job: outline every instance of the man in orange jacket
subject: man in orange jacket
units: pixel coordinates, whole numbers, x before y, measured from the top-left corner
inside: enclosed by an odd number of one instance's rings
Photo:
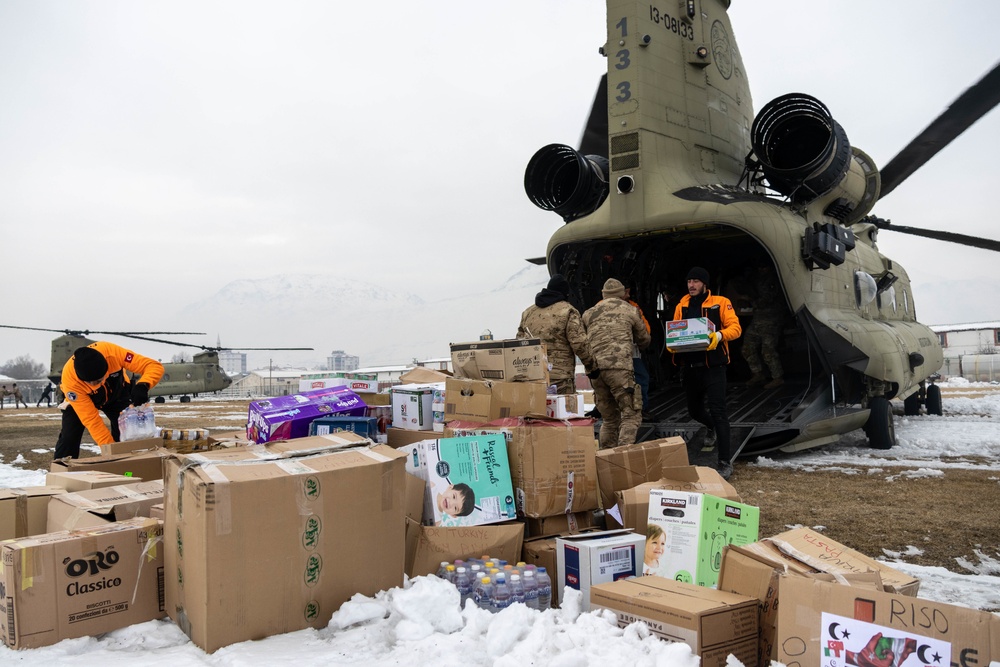
[[[673,319],[678,320],[705,317],[712,321],[716,329],[707,350],[673,354],[674,363],[682,366],[682,383],[686,394],[688,411],[692,418],[706,426],[710,436],[714,434],[718,453],[718,470],[723,478],[728,479],[732,473],[729,417],[726,404],[726,367],[730,361],[728,343],[742,335],[741,325],[730,300],[721,296],[715,296],[708,290],[709,274],[703,267],[692,267],[687,276],[688,294],[684,296],[676,306]]]
[[[55,458],[78,458],[84,429],[88,431],[96,444],[101,445],[119,441],[118,415],[130,404],[137,406],[148,402],[150,388],[158,383],[165,371],[159,361],[148,358],[109,342],[99,341],[85,347],[78,348],[63,367],[60,387],[66,398],[62,418],[62,425],[55,451]],[[101,417],[101,411],[110,419],[110,431]],[[134,374],[132,381],[125,374],[126,369]]]

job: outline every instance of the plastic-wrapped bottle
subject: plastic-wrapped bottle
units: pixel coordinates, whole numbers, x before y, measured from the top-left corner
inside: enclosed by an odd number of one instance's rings
[[[525,593],[525,604],[532,609],[539,609],[538,592],[539,594],[534,570],[529,569],[525,569],[522,578],[522,583]]]
[[[542,611],[551,608],[552,598],[552,583],[545,567],[537,567],[536,573],[538,592],[537,601],[538,599],[538,608]]]
[[[465,566],[456,568],[455,580],[455,584],[461,596],[460,605],[463,609],[466,601],[473,595],[473,581],[469,572]]]
[[[503,573],[499,573],[493,590],[492,599],[492,609],[497,612],[501,611],[509,607],[512,602],[512,591]]]
[[[491,604],[493,584],[489,576],[482,576],[474,586],[473,591],[473,599],[479,608],[492,611]]]
[[[155,416],[151,405],[147,403],[136,408],[138,419],[138,439],[156,438]]]
[[[510,577],[511,599],[512,603],[519,603],[526,604],[526,594],[525,589],[522,583],[521,576],[517,574],[512,574]]]

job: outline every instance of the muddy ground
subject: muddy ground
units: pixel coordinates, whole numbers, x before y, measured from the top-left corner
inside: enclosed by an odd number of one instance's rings
[[[891,483],[884,482],[885,475],[853,474],[760,467],[747,460],[739,460],[731,481],[746,503],[761,507],[761,536],[774,534],[796,525],[823,527],[828,536],[873,557],[884,558],[884,551],[904,552],[911,546],[923,550],[923,554],[906,557],[907,562],[944,567],[951,571],[969,573],[955,562],[959,556],[979,564],[978,550],[994,557],[1000,544],[1000,492],[997,471],[945,469],[943,477],[898,477]],[[48,469],[60,427],[60,412],[54,408],[12,410],[8,406],[0,412],[0,455],[3,463],[11,464],[21,456],[25,461],[16,465],[28,469]],[[158,426],[180,428],[209,428],[215,434],[244,427],[248,403],[244,401],[197,401],[189,404],[169,403],[155,406]],[[83,456],[94,455],[97,451],[83,451]]]

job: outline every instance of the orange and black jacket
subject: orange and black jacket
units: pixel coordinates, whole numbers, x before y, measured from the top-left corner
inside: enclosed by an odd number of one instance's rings
[[[673,319],[678,320],[705,317],[714,323],[717,331],[722,333],[722,342],[713,350],[678,353],[672,353],[674,365],[703,366],[722,366],[730,363],[728,342],[737,339],[742,333],[741,325],[730,300],[725,297],[712,295],[708,290],[700,309],[689,307],[691,296],[686,294],[676,306]]]
[[[88,346],[100,352],[108,362],[108,372],[103,383],[96,388],[79,379],[75,371],[74,360],[72,355],[63,367],[60,386],[68,402],[73,408],[80,420],[98,445],[109,444],[114,442],[111,432],[104,422],[99,411],[118,392],[123,390],[123,386],[129,383],[124,371],[130,371],[141,378],[135,380],[146,383],[151,387],[155,386],[163,376],[164,370],[161,363],[106,341],[99,341]]]

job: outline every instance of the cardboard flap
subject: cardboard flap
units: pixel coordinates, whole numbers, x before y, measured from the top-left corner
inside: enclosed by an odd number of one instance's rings
[[[452,528],[420,526],[409,520],[407,526],[407,575],[411,577],[435,573],[441,562],[478,557],[484,554],[514,563],[520,560],[523,540],[524,526],[519,523]]]
[[[451,372],[422,367],[417,367],[401,375],[399,379],[401,384],[418,384],[437,383],[444,382],[452,377]]]

